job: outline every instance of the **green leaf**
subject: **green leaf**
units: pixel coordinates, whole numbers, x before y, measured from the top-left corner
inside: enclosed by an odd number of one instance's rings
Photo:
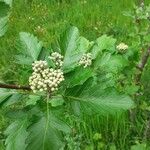
[[[9,7],[10,9],[9,5],[7,5],[4,1],[0,0],[0,18],[6,17],[9,13]]]
[[[33,124],[29,129],[30,134],[29,135],[27,139],[28,139],[28,145],[27,150],[56,150],[62,147],[63,144],[61,140],[61,136],[60,132],[59,132],[52,126],[51,125],[51,120],[48,121],[45,117],[42,117],[39,121]]]
[[[77,85],[81,85],[89,78],[93,76],[93,71],[92,69],[88,67],[89,68],[77,67],[76,69],[68,74],[65,81],[67,86],[67,88],[69,88],[73,87]]]
[[[115,55],[111,56],[109,60],[105,66],[105,67],[108,72],[117,72],[122,70],[123,68],[124,70],[124,66],[125,68],[128,64],[128,60],[127,60],[121,55]]]
[[[6,129],[5,134],[7,137],[5,142],[6,148],[6,150],[25,150],[27,145],[26,145],[25,141],[27,137],[28,134],[26,130],[27,126],[27,119],[23,119],[25,120],[20,120],[16,121],[13,123]]]
[[[148,150],[149,148],[148,149],[145,143],[141,143],[143,144],[139,144],[131,146],[131,150]]]
[[[7,5],[12,6],[12,1],[14,0],[3,0]]]
[[[64,50],[64,59],[63,70],[66,72],[68,72],[72,70],[76,67],[78,66],[78,62],[83,54],[88,50],[89,44],[90,44],[88,40],[83,37],[79,37],[79,32],[77,28],[76,27],[72,27],[65,36],[64,39],[66,39],[66,41],[64,41],[65,46],[60,48]]]
[[[42,98],[40,96],[36,95],[29,95],[29,97],[27,101],[26,102],[26,106],[31,105],[36,105],[37,101],[38,101]]]
[[[70,133],[71,132],[71,128],[63,121],[58,118],[59,117],[54,116],[54,112],[51,112],[50,115],[50,123],[51,127],[55,128],[56,129],[65,133]]]
[[[38,37],[36,37],[31,34],[23,32],[21,32],[20,35],[20,46],[23,51],[24,49],[24,53],[27,54],[25,55],[31,58],[33,62],[34,61],[37,60],[42,49],[42,42],[39,42],[37,38]]]
[[[54,107],[60,106],[63,105],[64,101],[63,97],[60,95],[52,97],[49,101],[50,104],[51,102],[51,106]]]
[[[4,89],[0,89],[0,105],[1,105],[7,101],[9,100],[9,99],[12,95],[18,93],[16,91],[12,90]]]
[[[29,57],[22,55],[16,55],[16,63],[23,65],[31,65],[33,61],[34,60],[30,57]]]
[[[127,85],[124,90],[125,90],[126,93],[130,95],[134,95],[139,89],[140,87],[136,85]]]
[[[0,19],[0,38],[2,36],[6,33],[7,29],[8,16],[6,16],[1,18]]]
[[[105,35],[104,35],[100,37],[96,40],[97,46],[98,44],[99,51],[97,51],[95,51],[95,56],[97,56],[99,52],[100,51],[104,50],[109,50],[107,51],[114,52],[115,50],[115,45],[116,39],[113,38],[109,36]]]
[[[71,54],[71,52],[75,50],[76,48],[76,42],[79,37],[79,31],[77,27],[70,27],[63,35],[63,37],[62,35],[60,42],[61,40],[60,44],[61,50],[66,57]],[[68,59],[67,57],[66,59]]]
[[[23,94],[19,93],[15,90],[1,89],[0,90],[0,105],[6,107],[10,105],[14,104],[21,101],[19,100],[22,100]]]
[[[109,60],[111,57],[111,53],[106,52],[104,53],[103,54],[98,56],[95,61],[94,63],[94,67],[97,68],[102,67],[107,64]]]
[[[10,12],[9,12],[11,4],[12,3],[11,0],[0,0],[0,37],[1,37],[5,34],[7,30],[7,25],[8,27],[7,23],[9,19]]]
[[[5,108],[6,107],[8,106],[16,103],[20,101],[18,100],[21,100],[22,96],[22,94],[18,93],[13,94],[10,98],[9,96],[9,98],[4,104]]]
[[[116,92],[111,91],[107,90],[103,90],[101,86],[102,85],[96,85],[90,88],[88,84],[87,87],[83,87],[86,89],[81,92],[80,91],[79,97],[69,96],[66,97],[70,99],[71,100],[75,100],[80,102],[80,106],[83,111],[91,114],[95,113],[99,113],[104,115],[107,114],[113,114],[120,111],[125,110],[131,109],[134,105],[134,104],[130,97],[125,95],[119,94]]]

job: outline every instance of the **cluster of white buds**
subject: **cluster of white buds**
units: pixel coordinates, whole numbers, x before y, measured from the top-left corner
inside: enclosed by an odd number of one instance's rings
[[[55,65],[58,67],[62,67],[63,63],[63,56],[57,52],[54,52],[50,55],[52,56],[49,56],[50,59],[54,61]]]
[[[29,78],[29,84],[34,93],[38,92],[38,91],[42,92],[43,91],[51,93],[54,91],[58,90],[58,86],[64,79],[63,73],[61,69],[56,69],[56,70],[52,68],[48,68],[48,65],[46,61],[37,61],[33,63],[33,71],[35,71],[31,74],[33,75]]]
[[[88,54],[83,54],[83,55],[79,61],[79,65],[83,65],[84,68],[86,68],[86,67],[91,65],[92,63],[92,54],[90,53],[86,53]]]
[[[48,69],[48,65],[46,61],[39,60],[41,61],[36,61],[32,64],[32,68],[35,73],[42,73],[47,67]]]
[[[117,45],[116,49],[117,48],[119,52],[124,52],[128,49],[128,45],[125,44],[125,43],[121,43],[118,45]]]

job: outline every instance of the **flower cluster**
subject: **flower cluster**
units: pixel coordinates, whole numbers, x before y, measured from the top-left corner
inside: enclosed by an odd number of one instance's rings
[[[29,78],[29,84],[34,93],[36,93],[38,91],[42,92],[43,91],[51,93],[54,91],[58,90],[58,86],[64,79],[63,73],[61,69],[56,69],[56,70],[52,68],[48,68],[48,65],[46,61],[36,61],[32,64],[33,66],[33,71],[35,71],[31,74],[33,75]]]
[[[116,49],[117,48],[119,52],[124,52],[128,49],[128,45],[125,44],[125,43],[121,43],[118,45],[117,45]]]
[[[49,57],[52,61],[53,59],[53,61],[57,67],[62,67],[63,63],[63,56],[57,52],[53,52],[50,57],[49,55]]]
[[[86,53],[88,54],[83,54],[83,55],[79,61],[79,65],[83,65],[84,68],[86,68],[86,67],[91,65],[92,63],[92,54],[90,53]]]

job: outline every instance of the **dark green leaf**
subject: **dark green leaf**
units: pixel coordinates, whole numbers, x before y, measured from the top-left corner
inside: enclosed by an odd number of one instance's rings
[[[80,91],[79,97],[66,96],[71,100],[75,100],[80,102],[80,106],[83,111],[89,113],[100,113],[104,115],[107,114],[112,114],[122,110],[126,110],[131,109],[134,105],[134,104],[130,97],[127,97],[129,96],[119,94],[116,92],[107,91],[102,89],[101,85],[95,85],[95,86],[91,88],[92,87],[85,87],[85,91],[84,89],[81,93]]]
[[[8,100],[9,100],[9,99],[12,95],[18,93],[12,90],[4,89],[0,89],[0,105],[1,105]]]
[[[51,111],[50,116],[50,125],[54,128],[60,131],[63,131],[65,133],[70,133],[71,131],[71,129],[66,123],[55,116],[54,115]]]
[[[92,69],[88,67],[89,68],[77,67],[74,71],[70,72],[66,78],[65,83],[66,81],[67,87],[68,88],[69,88],[73,87],[77,85],[81,85],[89,78],[93,76],[93,71]]]
[[[38,102],[37,101],[41,99],[41,97],[37,95],[29,95],[29,97],[26,102],[26,106],[30,105],[34,105]]]
[[[4,104],[5,107],[11,105],[20,101],[22,97],[22,94],[18,93],[13,94],[10,98],[9,96],[9,98]]]
[[[62,147],[63,144],[61,140],[61,135],[55,128],[51,126],[51,120],[48,121],[45,117],[42,117],[39,121],[33,124],[29,129],[29,133],[30,133],[28,137],[28,145],[27,150],[56,150]]]
[[[49,104],[50,102],[52,106],[55,107],[63,105],[64,101],[62,96],[60,95],[52,97],[49,101]]]
[[[0,0],[0,18],[2,18],[8,15],[9,11],[9,5],[8,5],[4,2]]]
[[[26,145],[25,141],[27,137],[27,135],[28,135],[26,130],[27,126],[27,119],[22,120],[16,121],[9,126],[6,130],[5,133],[7,136],[5,143],[6,147],[6,150],[25,150],[27,145]]]

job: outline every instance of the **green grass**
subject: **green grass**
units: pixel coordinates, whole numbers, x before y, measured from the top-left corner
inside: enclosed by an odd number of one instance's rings
[[[11,16],[9,22],[9,27],[7,32],[4,37],[0,38],[0,80],[7,82],[22,82],[21,75],[17,72],[19,72],[19,67],[14,62],[14,57],[18,52],[16,46],[17,41],[19,36],[19,32],[28,32],[32,33],[37,36],[39,40],[43,41],[44,45],[46,48],[50,47],[50,43],[56,40],[60,35],[68,26],[73,25],[78,27],[82,35],[91,40],[96,38],[103,34],[107,34],[112,35],[120,41],[130,42],[127,38],[133,27],[132,20],[124,16],[122,12],[130,10],[133,8],[133,4],[137,2],[136,0],[117,0],[62,0],[63,2],[59,4],[58,0],[14,0]],[[144,142],[144,139],[142,139],[142,135],[144,128],[145,123],[142,117],[138,117],[133,127],[126,114],[122,119],[117,118],[115,119],[104,117],[95,116],[91,119],[85,115],[84,119],[84,123],[77,119],[71,118],[70,117],[68,122],[76,126],[76,131],[74,135],[78,134],[82,136],[82,141],[80,142],[78,136],[77,140],[72,139],[75,144],[77,143],[82,144],[87,145],[87,150],[90,150],[90,146],[92,147],[95,143],[104,146],[102,149],[108,149],[111,145],[115,144],[118,150],[128,150],[130,146],[136,143],[136,141]],[[97,140],[92,139],[96,133],[100,134],[102,137]],[[2,122],[0,126],[5,126],[5,121],[2,115]],[[149,0],[147,0],[148,4]]]
[[[13,64],[14,56],[17,52],[16,46],[17,40],[21,31],[33,33],[35,35],[44,42],[44,47],[49,47],[50,43],[56,40],[60,35],[68,26],[73,25],[78,27],[82,35],[90,40],[94,39],[102,34],[108,34],[113,35],[121,41],[126,41],[126,35],[130,32],[129,27],[131,24],[131,20],[121,14],[123,13],[121,12],[129,10],[133,7],[134,0],[122,0],[118,2],[117,0],[109,1],[111,0],[63,0],[62,3],[55,0],[21,0],[23,1],[18,0],[14,0],[12,10],[11,16],[9,22],[9,26],[8,31],[4,37],[0,38],[0,68],[1,72],[0,74],[1,80],[9,81],[7,82],[15,81],[17,67]]]

